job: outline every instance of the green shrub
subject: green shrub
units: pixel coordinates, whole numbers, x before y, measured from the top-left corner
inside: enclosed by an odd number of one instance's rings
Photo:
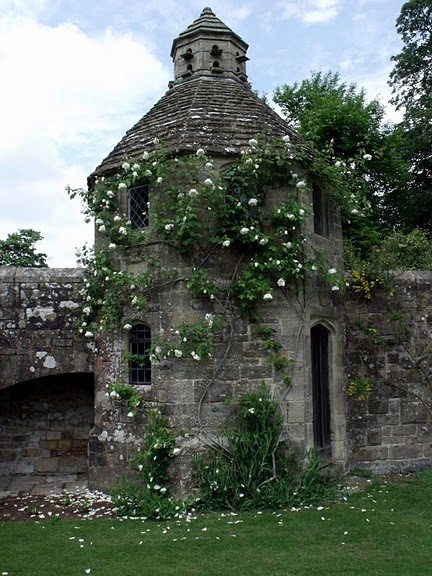
[[[407,234],[400,232],[394,232],[390,235],[386,237],[381,247],[381,259],[386,268],[392,270],[432,270],[432,238],[423,229],[416,229]]]
[[[210,450],[203,456],[195,458],[196,480],[200,490],[200,507],[205,509],[220,510],[226,509],[239,510],[262,508],[277,508],[321,501],[335,495],[335,485],[331,474],[322,472],[320,460],[315,451],[307,454],[305,458],[301,458],[288,450],[288,446],[282,440],[284,422],[278,402],[272,399],[268,388],[263,385],[258,391],[247,394],[241,399],[234,428],[226,432],[226,447],[218,446]]]

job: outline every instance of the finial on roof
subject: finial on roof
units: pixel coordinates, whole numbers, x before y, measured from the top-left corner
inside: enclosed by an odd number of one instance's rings
[[[215,15],[210,7],[205,7],[199,17],[181,33],[173,42],[171,53],[174,63],[174,81],[168,85],[171,87],[188,80],[205,76],[215,78],[229,78],[237,80],[243,83],[247,82],[245,62],[249,59],[246,55],[248,44],[219,19]]]

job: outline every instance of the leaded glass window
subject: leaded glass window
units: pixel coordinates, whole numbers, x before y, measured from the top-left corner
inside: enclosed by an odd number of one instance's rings
[[[151,347],[151,330],[147,325],[140,323],[133,326],[129,333],[129,353],[132,357],[129,362],[129,380],[130,384],[151,384],[151,361],[150,357]]]
[[[144,185],[137,186],[128,190],[128,215],[132,227],[136,229],[141,229],[149,226],[149,217],[148,213],[149,197],[149,188],[148,184],[142,184]]]

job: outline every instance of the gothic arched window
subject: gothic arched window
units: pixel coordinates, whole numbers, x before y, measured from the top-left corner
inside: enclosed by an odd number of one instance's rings
[[[136,323],[129,332],[129,340],[128,351],[130,355],[129,366],[129,384],[151,384],[151,361],[150,357],[151,347],[151,330],[146,324],[140,323]]]

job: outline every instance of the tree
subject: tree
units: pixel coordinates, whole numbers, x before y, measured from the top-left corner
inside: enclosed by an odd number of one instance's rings
[[[402,127],[404,131],[404,142],[403,151],[405,159],[410,162],[411,177],[406,196],[406,227],[412,229],[417,226],[430,229],[432,225],[432,151],[431,147],[432,137],[432,0],[411,0],[403,5],[395,26],[404,44],[400,53],[392,58],[395,64],[390,76],[389,83],[393,90],[393,102],[398,109],[405,109]]]
[[[379,243],[384,229],[401,226],[403,219],[403,203],[405,184],[409,176],[408,165],[402,161],[400,152],[402,133],[395,127],[384,121],[385,108],[376,98],[368,102],[365,89],[358,89],[356,85],[341,82],[339,74],[330,71],[326,73],[313,72],[310,78],[291,86],[285,85],[275,90],[274,99],[281,107],[287,118],[310,145],[327,156],[329,163],[341,160],[353,168],[351,176],[352,189],[359,194],[364,194],[370,203],[372,210],[366,218],[352,216],[344,222],[345,237],[350,239],[363,254],[373,245]],[[372,156],[367,163],[358,162],[358,159]]]
[[[27,267],[47,267],[46,258],[46,254],[36,252],[35,244],[43,239],[41,233],[32,229],[19,229],[18,232],[9,234],[5,240],[0,240],[0,266]]]

